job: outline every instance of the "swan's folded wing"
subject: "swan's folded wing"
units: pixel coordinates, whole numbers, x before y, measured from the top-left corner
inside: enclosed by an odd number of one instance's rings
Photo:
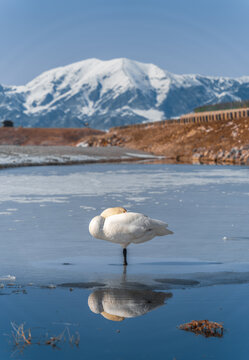
[[[138,239],[145,235],[146,233],[151,231],[153,230],[151,222],[151,219],[146,216],[142,214],[132,213],[128,213],[130,220],[127,227],[128,232],[129,232],[133,239]]]
[[[154,231],[156,236],[158,230],[166,229],[167,225],[163,222],[151,219],[146,216],[142,214],[136,213],[127,213],[115,215],[109,217],[105,220],[104,231],[106,235],[113,237],[119,236],[120,239],[124,238],[131,241],[143,237],[146,233]]]

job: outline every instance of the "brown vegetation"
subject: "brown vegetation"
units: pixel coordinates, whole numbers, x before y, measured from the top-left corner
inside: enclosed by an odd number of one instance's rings
[[[2,127],[0,130],[0,145],[47,145],[45,146],[52,145],[50,146],[57,145],[69,145],[67,146],[73,145],[81,140],[84,141],[85,138],[92,135],[103,134],[103,131],[86,128],[73,129],[69,128],[16,128],[6,128]]]
[[[216,322],[214,322],[207,320],[194,320],[190,322],[183,324],[178,327],[182,330],[183,330],[195,333],[197,335],[202,335],[206,337],[223,337],[223,332],[224,330],[223,325]]]
[[[15,322],[11,322],[12,331],[11,332],[11,338],[13,339],[14,351],[12,355],[16,352],[23,353],[26,347],[32,345],[48,345],[53,348],[58,347],[62,344],[68,342],[73,348],[74,346],[78,347],[80,342],[80,336],[78,332],[75,332],[75,334],[71,334],[69,328],[67,327],[58,335],[49,337],[48,332],[44,335],[40,335],[37,339],[31,335],[31,329],[24,329],[24,324],[17,325]]]

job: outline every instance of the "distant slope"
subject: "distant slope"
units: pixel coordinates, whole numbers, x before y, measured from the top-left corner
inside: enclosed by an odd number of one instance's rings
[[[178,116],[191,111],[198,106],[229,101],[236,101],[249,99],[249,77],[243,77],[234,79],[219,77],[207,77],[199,75],[176,75],[163,70],[152,64],[146,64],[123,58],[106,61],[95,59],[89,59],[45,72],[24,86],[0,86],[0,119],[12,119],[17,126],[42,127],[82,127],[87,122],[92,128],[107,129],[114,126],[160,120]]]

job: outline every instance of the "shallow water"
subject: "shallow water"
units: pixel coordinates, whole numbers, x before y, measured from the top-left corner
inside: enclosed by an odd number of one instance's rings
[[[249,276],[249,233],[248,229],[249,201],[249,168],[225,166],[118,164],[97,165],[44,167],[11,169],[0,171],[0,211],[1,231],[0,254],[0,282],[5,285],[0,291],[1,308],[0,356],[4,359],[13,355],[18,358],[32,359],[77,358],[85,356],[89,359],[153,359],[157,357],[168,359],[205,359],[231,358],[244,359],[249,349],[244,333],[249,319],[247,303]],[[167,221],[174,235],[155,239],[147,243],[129,246],[127,274],[123,273],[121,248],[117,245],[94,239],[88,234],[88,225],[91,218],[109,206],[123,206],[132,211],[145,213],[151,217]],[[13,348],[4,333],[11,334],[11,321],[30,327],[36,339],[41,339],[47,332],[52,336],[60,333],[68,326],[71,335],[78,331],[81,338],[79,348],[70,346],[68,340],[60,346],[61,352],[47,345],[26,346],[22,355],[19,348]],[[181,331],[176,326],[188,321],[205,318],[215,321],[223,321],[226,331],[222,339],[208,339]],[[118,307],[107,311],[127,317],[124,321],[111,321],[91,311],[88,306],[88,296],[99,289],[96,296],[106,297],[106,307],[109,300]],[[167,294],[164,305],[153,302],[149,309],[147,301],[156,292]],[[129,305],[124,311],[123,297]],[[48,284],[57,285],[54,289],[47,289]],[[16,280],[5,276],[15,276]]]

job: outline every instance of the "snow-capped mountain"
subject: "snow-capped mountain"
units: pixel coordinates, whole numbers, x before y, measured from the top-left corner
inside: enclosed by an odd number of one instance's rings
[[[249,77],[234,78],[212,77],[197,75],[176,75],[161,69],[153,64],[146,64],[123,58],[106,61],[95,59],[89,59],[45,72],[24,86],[0,86],[0,120],[9,119],[13,120],[16,126],[45,127],[82,127],[87,122],[91,128],[106,129],[113,126],[160,120],[178,116],[191,111],[196,107],[204,104],[249,99]]]

